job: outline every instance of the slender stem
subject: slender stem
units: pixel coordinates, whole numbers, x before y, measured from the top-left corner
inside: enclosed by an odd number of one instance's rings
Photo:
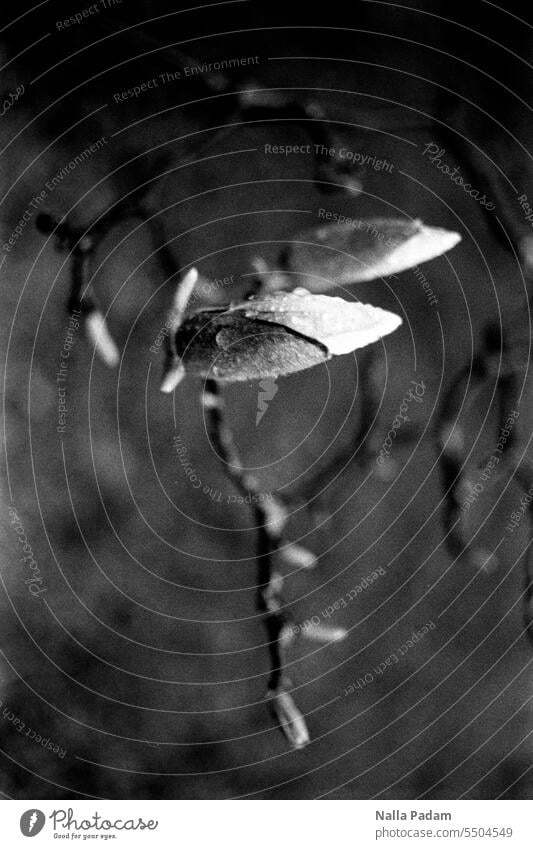
[[[209,435],[224,466],[226,474],[234,481],[237,487],[244,496],[258,496],[251,503],[258,532],[258,555],[259,569],[258,594],[258,607],[265,615],[265,623],[270,637],[271,671],[270,688],[277,686],[280,680],[282,663],[279,645],[279,637],[281,630],[288,620],[288,614],[283,612],[282,591],[283,579],[275,567],[275,556],[282,544],[282,533],[288,516],[283,505],[278,504],[272,509],[267,501],[259,498],[261,494],[256,477],[244,471],[234,439],[226,418],[224,401],[218,381],[207,378],[205,384],[202,400],[207,422]]]
[[[297,632],[283,599],[283,567],[310,568],[316,564],[315,556],[302,546],[287,543],[284,538],[291,500],[273,496],[268,501],[258,497],[251,500],[258,531],[258,584],[257,607],[263,618],[269,641],[270,671],[267,696],[278,720],[288,739],[296,749],[309,743],[309,736],[304,719],[290,695],[291,682],[286,669],[286,653]],[[139,218],[148,225],[161,266],[168,281],[180,273],[179,265],[168,245],[160,219],[145,200],[155,183],[149,178],[136,191],[114,204],[85,228],[76,228],[67,220],[58,221],[47,215],[40,215],[36,224],[41,231],[55,234],[59,247],[72,253],[72,270],[69,308],[81,309],[89,336],[104,360],[110,365],[116,365],[120,357],[108,331],[91,286],[91,261],[98,246],[112,228],[131,218]],[[288,100],[268,104],[269,93],[247,100],[244,93],[235,92],[241,103],[241,119],[297,121],[304,125],[314,144],[315,170],[314,178],[320,191],[332,191],[332,182],[352,190],[360,190],[359,182],[344,170],[343,163],[323,152],[333,148],[335,140],[319,106],[315,104],[301,104]],[[244,495],[261,495],[256,477],[244,471],[225,413],[224,402],[217,381],[208,378],[203,395],[203,403],[212,440],[225,466],[226,472]],[[195,268],[180,279],[174,302],[171,331],[168,335],[167,361],[162,386],[163,392],[171,392],[183,377],[184,369],[178,356],[175,341],[176,332],[183,320],[189,298],[198,276]],[[308,637],[322,641],[339,640],[340,628],[329,636],[328,629],[321,628],[315,634],[308,628]],[[251,283],[254,291],[261,289],[262,282],[259,278]]]
[[[250,499],[258,531],[257,544],[258,582],[257,608],[262,614],[269,641],[270,671],[267,694],[271,701],[273,709],[289,741],[297,748],[307,744],[309,737],[304,719],[296,707],[288,691],[292,684],[285,667],[286,659],[286,650],[291,641],[293,620],[282,598],[283,577],[279,567],[283,561],[283,534],[288,517],[288,512],[280,500],[273,496],[270,502],[258,497]],[[255,476],[244,471],[237,447],[225,413],[225,406],[219,383],[207,377],[202,396],[202,401],[210,437],[228,475],[243,495],[260,496],[259,482]]]
[[[59,248],[70,251],[72,258],[71,286],[67,305],[69,313],[76,308],[82,314],[87,332],[98,353],[108,365],[113,366],[119,362],[119,351],[110,335],[91,283],[91,265],[92,259],[99,245],[112,229],[130,218],[138,218],[147,223],[162,267],[169,279],[179,273],[179,266],[168,246],[160,219],[150,209],[144,202],[154,185],[154,180],[146,180],[141,187],[124,199],[119,201],[97,217],[85,228],[75,227],[67,219],[59,220],[47,214],[40,214],[36,221],[37,228],[42,232],[55,235]]]

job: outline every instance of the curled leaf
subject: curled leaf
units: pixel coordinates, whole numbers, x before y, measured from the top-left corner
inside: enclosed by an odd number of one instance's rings
[[[302,748],[308,744],[310,740],[308,729],[303,716],[296,706],[290,694],[281,689],[269,692],[266,697],[270,699],[273,712],[290,744],[297,749]]]
[[[311,295],[305,290],[299,289],[292,293],[280,292],[251,298],[225,309],[209,309],[198,312],[184,321],[175,336],[175,351],[187,369],[202,375],[210,374],[219,381],[239,381],[274,377],[300,371],[326,361],[333,355],[345,354],[367,345],[394,331],[402,323],[399,316],[370,305],[346,302],[340,298]]]
[[[311,291],[321,292],[333,285],[349,285],[399,273],[444,254],[456,245],[461,239],[460,234],[441,228],[426,226],[419,220],[377,218],[368,220],[358,219],[325,224],[305,231],[295,236],[284,256],[285,270],[298,273],[298,280]],[[275,287],[280,276],[265,280],[271,290]]]

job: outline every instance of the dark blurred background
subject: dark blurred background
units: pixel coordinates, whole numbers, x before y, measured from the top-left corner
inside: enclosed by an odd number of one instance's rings
[[[528,536],[525,520],[499,550],[499,565],[482,569],[452,559],[445,546],[440,475],[432,435],[442,394],[471,356],[488,319],[500,321],[506,336],[528,338],[527,269],[514,247],[531,232],[516,195],[533,197],[531,4],[474,2],[311,4],[236,2],[181,9],[171,2],[108,2],[80,23],[59,31],[55,23],[90,5],[49,1],[33,9],[29,3],[7,4],[0,11],[3,101],[22,84],[25,92],[0,117],[2,245],[28,210],[23,231],[2,262],[5,425],[1,642],[1,792],[13,798],[317,798],[530,798],[531,654],[521,621],[522,557]],[[195,262],[207,278],[235,277],[231,298],[243,292],[256,254],[273,262],[291,234],[318,221],[319,207],[350,216],[410,217],[461,232],[463,240],[453,252],[421,267],[439,301],[432,306],[413,271],[338,293],[401,313],[404,326],[377,348],[375,375],[382,406],[368,438],[378,449],[412,380],[423,380],[426,390],[386,478],[353,460],[343,471],[333,464],[338,449],[349,444],[361,413],[360,357],[348,356],[279,381],[279,391],[256,428],[258,385],[251,382],[225,392],[243,462],[258,472],[266,493],[276,489],[313,501],[313,510],[297,510],[288,533],[321,556],[316,571],[288,576],[284,592],[298,622],[320,614],[380,566],[386,573],[329,621],[350,631],[345,641],[328,648],[300,640],[291,654],[291,674],[313,738],[306,750],[291,752],[263,702],[269,668],[265,634],[255,610],[256,538],[249,509],[227,501],[234,492],[206,435],[196,379],[187,379],[171,397],[158,392],[164,354],[149,351],[165,320],[173,289],[156,260],[146,229],[129,220],[116,227],[99,248],[94,285],[123,356],[119,370],[108,370],[94,356],[81,328],[76,330],[68,366],[66,430],[58,434],[57,370],[68,326],[69,263],[37,228],[33,200],[74,157],[104,135],[108,141],[43,197],[42,208],[82,226],[159,169],[171,171],[156,187],[154,199],[180,266]],[[310,158],[266,156],[263,145],[307,143],[306,129],[296,122],[239,123],[237,91],[250,84],[295,90],[295,97],[319,102],[347,147],[392,163],[392,170],[362,170],[362,194],[318,192]],[[205,74],[161,84],[135,98],[116,102],[115,94],[180,67],[181,53],[200,63],[256,55],[259,62],[226,73],[234,88],[220,97],[205,89]],[[498,479],[484,494],[482,539],[488,551],[497,543],[521,493]],[[359,693],[343,696],[348,685],[386,660],[413,632],[430,621],[437,625],[417,646]],[[422,155],[428,143],[439,144],[445,160],[497,205],[492,215]],[[19,515],[47,591],[33,599],[8,506]],[[490,446],[497,442],[488,389],[465,413],[465,423]],[[179,433],[198,476],[220,499],[191,486],[172,446]],[[524,444],[529,439],[527,361],[519,428]],[[61,748],[56,754],[25,733],[29,727]],[[315,462],[326,469],[319,492],[314,489]]]

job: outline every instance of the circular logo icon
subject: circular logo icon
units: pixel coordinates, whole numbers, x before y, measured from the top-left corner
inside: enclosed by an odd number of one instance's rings
[[[40,833],[45,824],[46,819],[44,813],[37,809],[30,809],[23,813],[20,819],[20,828],[23,835],[27,837],[33,837]]]

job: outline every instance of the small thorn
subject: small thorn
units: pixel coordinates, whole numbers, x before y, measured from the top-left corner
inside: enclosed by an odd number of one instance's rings
[[[170,394],[179,384],[185,376],[185,368],[182,362],[180,361],[173,364],[166,370],[160,387],[160,391],[166,394]]]
[[[252,267],[257,275],[257,277],[261,284],[261,293],[275,292],[287,286],[288,282],[282,271],[271,269],[262,257],[254,257],[251,263]]]
[[[485,574],[491,574],[497,571],[499,567],[499,563],[497,555],[484,548],[477,548],[470,552],[469,556],[474,568]]]
[[[86,315],[85,324],[87,335],[94,346],[97,353],[106,365],[110,367],[116,367],[120,360],[120,353],[112,337],[109,332],[104,316],[99,310],[93,310]]]
[[[346,637],[348,632],[344,628],[340,627],[335,628],[328,626],[311,624],[306,626],[302,630],[302,634],[306,639],[323,643],[338,642],[344,640]]]
[[[261,277],[269,272],[269,268],[267,263],[262,257],[256,256],[252,259],[251,263],[253,270]]]
[[[447,423],[442,426],[439,436],[440,445],[445,454],[454,457],[460,457],[465,447],[465,440],[463,430],[458,424],[454,426]]]
[[[264,509],[266,516],[265,524],[268,528],[269,532],[273,534],[281,534],[284,530],[288,515],[286,507],[275,497],[270,501],[266,501],[264,504]],[[283,559],[283,550],[282,548],[281,553]]]
[[[311,551],[304,547],[296,544],[289,544],[281,550],[280,555],[283,562],[287,567],[308,570],[315,568],[318,562],[318,558]]]
[[[251,81],[247,86],[237,93],[239,106],[241,109],[260,108],[276,108],[284,106],[287,98],[275,91],[264,89],[257,83]]]
[[[306,746],[310,741],[310,737],[304,717],[298,709],[289,693],[279,690],[270,690],[267,694],[267,698],[271,700],[271,704],[273,712],[290,744],[296,749],[300,749]]]
[[[79,239],[77,246],[77,250],[81,253],[87,254],[92,250],[94,243],[94,239],[88,234]]]
[[[285,624],[282,628],[279,634],[278,640],[280,644],[283,649],[287,649],[294,641],[296,636],[295,626],[291,624]]]
[[[183,277],[178,284],[175,293],[171,313],[172,323],[169,329],[171,333],[175,333],[181,324],[188,303],[194,288],[198,280],[198,271],[194,266]]]
[[[204,389],[202,396],[202,404],[205,410],[221,409],[223,403],[221,397],[217,394],[212,392],[208,389]]]
[[[375,474],[376,478],[384,482],[388,482],[394,479],[398,472],[399,468],[398,463],[394,460],[388,458],[385,463],[376,463],[375,470]]]
[[[527,274],[531,275],[533,271],[533,235],[527,234],[520,239],[518,252],[520,257],[521,262],[525,269]]]

